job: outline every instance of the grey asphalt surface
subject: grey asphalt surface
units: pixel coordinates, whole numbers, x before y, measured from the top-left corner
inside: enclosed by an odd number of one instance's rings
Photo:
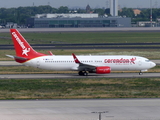
[[[160,116],[159,112],[160,110],[160,99],[96,99],[98,100],[92,99],[86,100],[80,99],[82,100],[16,100],[0,101],[0,119],[3,120],[98,120],[100,114],[91,112],[100,112],[107,111],[107,113],[103,113],[101,116],[103,120],[160,120]]]
[[[21,66],[23,65],[14,61],[0,61],[0,66]]]
[[[91,73],[87,76],[79,76],[77,72],[77,75],[76,73],[72,74],[68,73],[68,74],[63,73],[65,74],[54,74],[56,73],[50,74],[7,74],[3,75],[5,74],[0,74],[0,80],[3,79],[52,79],[59,78],[63,79],[72,78],[158,78],[160,77],[160,73],[143,73],[143,75],[139,75],[138,71],[137,73],[118,73],[102,74],[104,75],[100,74],[91,74]]]
[[[160,27],[129,27],[123,28],[125,27],[119,28],[115,27],[111,28],[113,27],[107,27],[101,28],[97,27],[93,28],[95,27],[91,28],[19,28],[18,30],[21,32],[158,32],[160,31]],[[9,29],[0,29],[0,32],[9,32]]]
[[[91,49],[93,50],[98,49],[96,50],[101,49],[160,49],[160,46],[150,46],[151,45],[143,46],[125,46],[121,45],[117,46],[115,45],[116,46],[101,45],[93,46],[95,45],[91,46],[84,46],[86,45],[78,46],[74,45],[70,46],[56,46],[52,45],[54,46],[45,45],[47,46],[43,45],[40,46],[34,45],[31,46],[36,50],[40,49],[39,50],[45,49],[52,50],[54,49],[59,50],[57,49],[64,50],[69,49],[69,50],[73,49],[71,50],[76,49]],[[0,50],[14,50],[14,47],[10,45],[6,46],[0,45]],[[156,44],[158,45],[160,43]]]

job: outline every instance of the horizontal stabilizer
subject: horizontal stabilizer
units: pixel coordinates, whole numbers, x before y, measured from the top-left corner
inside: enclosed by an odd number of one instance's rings
[[[14,59],[14,56],[10,55],[6,55],[6,56]]]
[[[9,55],[5,55],[8,57],[19,60],[29,60],[27,58],[15,56]]]

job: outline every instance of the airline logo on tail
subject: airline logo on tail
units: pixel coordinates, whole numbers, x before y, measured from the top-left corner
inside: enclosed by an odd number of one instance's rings
[[[23,52],[22,51],[22,55],[24,55],[28,56],[28,52],[30,52],[30,48],[26,48],[24,44],[20,39],[16,33],[14,32],[12,32],[12,34],[21,47]]]

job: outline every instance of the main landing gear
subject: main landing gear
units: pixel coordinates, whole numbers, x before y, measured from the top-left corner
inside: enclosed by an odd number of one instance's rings
[[[86,71],[79,71],[79,73],[77,73],[81,76],[88,76],[88,72]]]
[[[141,72],[140,70],[139,75],[143,75],[142,70]]]

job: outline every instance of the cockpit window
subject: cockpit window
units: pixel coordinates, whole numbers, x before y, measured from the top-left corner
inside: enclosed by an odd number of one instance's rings
[[[150,60],[145,60],[146,62],[150,62]]]

